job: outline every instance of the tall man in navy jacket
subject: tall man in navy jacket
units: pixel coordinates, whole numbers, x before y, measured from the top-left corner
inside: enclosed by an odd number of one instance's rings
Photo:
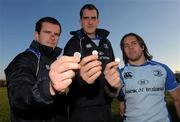
[[[80,70],[77,70],[75,78],[74,77],[68,93],[69,99],[70,122],[76,121],[80,122],[91,121],[97,121],[97,122],[101,121],[105,122],[106,121],[112,121],[111,110],[111,106],[112,96],[116,96],[117,91],[119,90],[121,85],[119,75],[117,68],[118,68],[118,63],[114,61],[114,54],[112,49],[111,44],[107,38],[110,33],[106,30],[102,29],[98,29],[97,27],[99,23],[99,14],[98,10],[94,5],[90,4],[86,4],[81,8],[80,13],[80,17],[81,29],[76,31],[72,31],[71,33],[73,36],[68,42],[65,47],[64,51],[64,55],[72,56],[76,52],[80,52],[81,56],[80,66],[81,65]],[[97,51],[99,55],[92,55],[92,51]]]

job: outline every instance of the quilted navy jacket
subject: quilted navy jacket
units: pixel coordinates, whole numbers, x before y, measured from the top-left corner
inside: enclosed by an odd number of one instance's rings
[[[57,47],[53,50],[52,48],[39,44],[37,41],[33,41],[28,49],[25,51],[16,56],[13,60],[5,70],[6,77],[8,88],[8,95],[10,107],[11,119],[12,122],[32,122],[36,121],[41,122],[63,122],[67,120],[67,111],[66,107],[67,107],[66,97],[64,94],[53,96],[50,95],[49,87],[49,83],[50,81],[48,73],[49,73],[49,67],[50,65],[56,58],[61,53],[61,49]]]
[[[84,107],[88,106],[101,105],[110,104],[112,100],[112,98],[107,94],[106,90],[107,86],[111,89],[111,88],[105,79],[103,72],[96,80],[95,83],[90,85],[85,82],[81,77],[79,73],[79,71],[77,71],[69,90],[68,95],[69,100],[68,100],[70,107]],[[106,64],[112,61],[114,61],[114,55],[113,50],[111,44],[107,38],[109,34],[109,32],[103,29],[97,29],[96,31],[97,37],[100,41],[98,46],[84,33],[82,29],[80,30],[69,32],[73,35],[71,39],[69,40],[64,49],[64,55],[68,55],[72,57],[75,52],[80,52],[82,58],[86,56],[91,55],[93,50],[97,50],[98,51],[99,59],[102,63],[103,71],[106,65]]]

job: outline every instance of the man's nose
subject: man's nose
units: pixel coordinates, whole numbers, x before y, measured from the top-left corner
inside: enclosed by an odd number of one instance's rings
[[[55,39],[55,34],[53,32],[50,36],[51,39]]]
[[[91,18],[88,19],[89,24],[92,24],[93,23],[93,19]]]

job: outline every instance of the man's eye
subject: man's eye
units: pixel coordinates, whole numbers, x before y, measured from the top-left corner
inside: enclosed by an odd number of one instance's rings
[[[88,19],[93,19],[94,20],[98,18],[96,17],[84,17],[82,18],[87,20]]]
[[[91,17],[91,19],[95,19],[94,20],[98,18],[94,17]]]
[[[83,19],[89,19],[91,17],[83,17]]]
[[[60,36],[60,33],[55,33],[56,36]]]
[[[52,32],[49,31],[43,31],[43,32],[48,34]]]

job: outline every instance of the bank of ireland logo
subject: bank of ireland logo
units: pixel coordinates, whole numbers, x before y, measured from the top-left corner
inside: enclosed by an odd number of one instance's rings
[[[154,77],[155,76],[161,77],[163,74],[161,70],[154,70],[153,73]]]
[[[149,81],[145,79],[142,79],[137,82],[139,85],[146,85],[150,82]]]
[[[124,72],[124,78],[127,79],[131,79],[133,77],[133,73],[131,72]]]

